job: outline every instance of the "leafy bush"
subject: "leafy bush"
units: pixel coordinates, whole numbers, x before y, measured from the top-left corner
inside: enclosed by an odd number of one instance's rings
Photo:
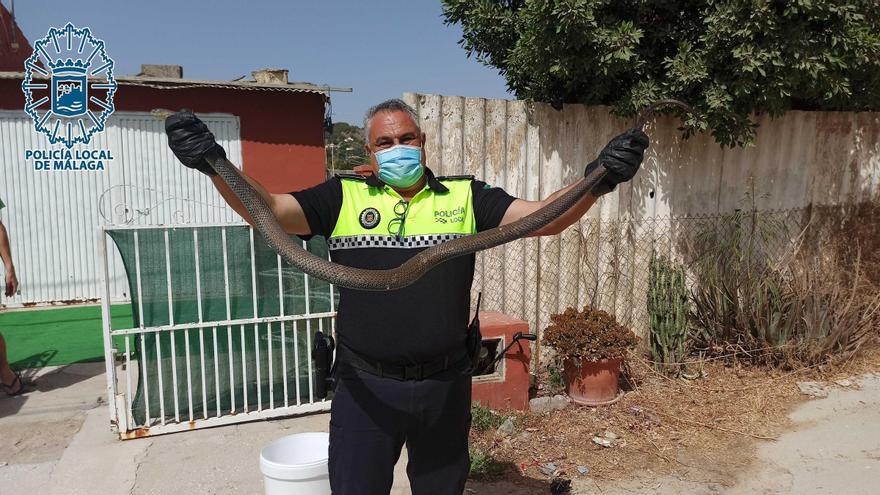
[[[472,421],[471,425],[474,430],[479,431],[486,431],[498,428],[506,418],[497,414],[490,409],[482,406],[476,402],[472,404],[471,416],[472,414]]]
[[[776,116],[790,109],[860,110],[880,109],[880,12],[876,0],[745,1],[547,0],[443,0],[445,22],[462,25],[462,46],[484,64],[498,69],[518,98],[554,103],[612,104],[619,114],[630,115],[659,98],[678,98],[691,104],[701,116],[684,116],[689,132],[709,130],[723,145],[734,146],[752,141],[756,127],[749,114],[766,113]]]
[[[472,445],[469,446],[470,468],[470,476],[495,476],[504,472],[506,468],[505,464],[498,461],[488,452]]]
[[[548,392],[552,395],[558,394],[564,389],[565,385],[564,379],[560,367],[559,363],[551,363],[548,367],[548,379],[547,384],[548,388]]]
[[[552,323],[544,332],[544,341],[558,352],[564,358],[577,358],[593,361],[607,359],[621,358],[638,343],[638,339],[631,330],[619,324],[613,316],[602,310],[591,308],[587,306],[580,312],[573,308],[568,308],[563,313],[550,316]]]
[[[681,368],[680,364],[687,353],[686,345],[688,330],[689,296],[685,283],[685,275],[684,268],[674,264],[665,258],[652,256],[649,266],[649,285],[647,299],[652,357],[659,369],[669,372],[678,372]]]

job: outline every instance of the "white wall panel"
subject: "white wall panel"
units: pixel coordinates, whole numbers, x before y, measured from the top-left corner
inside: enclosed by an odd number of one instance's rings
[[[101,293],[95,230],[101,225],[112,224],[150,225],[206,223],[239,221],[203,175],[180,165],[168,149],[162,121],[147,113],[117,112],[109,119],[107,131],[95,135],[88,147],[78,146],[74,149],[110,149],[114,159],[106,164],[105,171],[37,171],[24,156],[25,149],[53,149],[44,136],[35,132],[31,120],[23,111],[0,111],[0,194],[7,206],[0,215],[10,234],[13,255],[21,285],[20,294],[3,303],[9,305],[89,300],[98,299]],[[238,118],[230,115],[201,115],[235,164],[241,164],[241,150]],[[111,248],[113,297],[119,299],[127,297],[128,290],[120,260]]]

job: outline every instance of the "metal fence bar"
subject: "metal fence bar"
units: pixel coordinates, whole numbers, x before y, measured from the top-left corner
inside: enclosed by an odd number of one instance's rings
[[[205,222],[201,223],[188,223],[178,228],[188,228],[192,229],[209,228],[225,228],[229,227],[238,228],[245,228],[250,226],[246,223],[232,223],[234,222],[220,223]],[[156,225],[143,225],[134,224],[130,225],[112,225],[112,227],[107,227],[106,230],[121,231],[134,230],[132,231],[155,229]]]
[[[298,347],[298,333],[299,327],[298,322],[294,322],[292,326],[293,333],[294,355],[295,382],[296,398],[296,404],[301,406],[301,395],[300,372],[300,363]]]
[[[217,332],[217,328],[215,325],[212,329],[212,335],[214,356],[212,360],[214,365],[215,381],[215,391],[216,413],[217,418],[221,416],[220,388],[219,381],[220,383],[219,374],[219,360]]]
[[[193,228],[193,235],[194,258],[196,285],[197,316],[199,324],[203,323],[202,293],[201,284],[201,276],[199,246],[198,235],[198,229]],[[207,419],[208,415],[207,410],[207,398],[206,375],[205,359],[204,338],[204,328],[199,327],[200,356],[202,401],[203,407],[203,419]]]
[[[262,412],[262,395],[261,391],[262,387],[261,374],[260,351],[259,341],[258,324],[254,324],[253,329],[255,345],[255,362],[256,372],[257,394],[257,410]]]
[[[251,268],[252,290],[253,318],[259,318],[258,310],[257,289],[257,274],[255,258],[255,253],[254,230],[249,228],[250,263]]]
[[[227,320],[231,320],[231,307],[228,262],[227,229],[224,226],[221,230],[223,261],[224,284],[226,314]],[[227,331],[229,374],[230,398],[230,409],[233,414],[235,411],[234,367],[233,363],[232,342],[232,334],[231,326],[227,325]],[[215,353],[215,360],[219,357]]]
[[[155,334],[156,352],[157,375],[158,383],[158,391],[160,406],[160,422],[163,426],[165,423],[165,418],[164,383],[162,369],[161,344],[160,334]]]
[[[161,347],[160,334],[156,332],[155,336],[156,346],[156,360],[157,368],[158,390],[160,409],[160,422],[163,426],[165,423],[165,418],[164,383],[162,369]]]
[[[242,352],[241,358],[242,372],[243,396],[243,411],[248,412],[249,408],[248,401],[246,359],[246,353]],[[240,325],[240,338],[242,350],[246,349],[246,344],[245,325]]]
[[[330,312],[335,314],[335,287],[332,283],[329,286],[329,306]],[[337,338],[336,333],[336,317],[330,319],[330,331],[335,340]],[[335,360],[336,350],[336,346],[334,346],[333,352]],[[322,402],[326,400],[326,398],[322,400]]]
[[[143,315],[143,296],[141,272],[139,240],[139,234],[136,230],[133,235],[135,258],[136,283],[138,294],[138,325],[140,329],[144,330]],[[145,420],[148,425],[151,423],[149,402],[149,385],[147,369],[146,342],[145,333],[141,333],[141,347],[139,355],[143,377],[144,388]]]
[[[178,330],[202,328],[210,328],[214,326],[226,326],[247,325],[270,322],[273,323],[281,321],[289,322],[302,320],[315,319],[319,317],[334,317],[336,312],[324,312],[322,313],[312,313],[308,315],[289,315],[282,317],[277,316],[273,317],[249,318],[226,320],[218,320],[209,322],[180,324],[172,326],[162,326],[148,327],[143,329],[137,328],[114,330],[111,335],[118,335],[148,333],[158,333]]]
[[[136,230],[133,235],[134,249],[135,253],[136,283],[138,294],[138,326],[141,330],[144,328],[143,317],[143,299],[141,273],[140,257],[139,240],[139,234]]]
[[[146,431],[139,429],[126,432],[121,432],[120,437],[127,440],[149,435],[172,433],[241,423],[250,421],[265,420],[288,417],[294,414],[306,414],[330,411],[331,402],[318,402],[313,404],[305,404],[296,408],[295,410],[285,409],[266,410],[261,412],[253,411],[247,414],[243,413],[218,417],[213,417],[197,421],[192,424],[186,423],[171,423],[167,425],[154,427]]]
[[[110,300],[110,285],[107,234],[102,228],[97,230],[100,264],[102,271],[103,296],[101,301],[102,309],[102,335],[105,354],[105,370],[107,383],[108,403],[110,410],[110,419],[112,424],[119,425],[119,412],[117,406],[116,375],[115,358],[116,354],[112,340],[112,318]],[[128,351],[128,341],[126,337],[126,375],[130,374],[130,355]],[[128,408],[122,413],[126,415],[125,425],[129,424]],[[130,398],[130,389],[127,394]]]
[[[273,368],[273,358],[272,353],[273,349],[272,342],[272,336],[271,323],[267,323],[267,337],[268,373],[269,395],[269,408],[274,410],[274,391]]]
[[[253,316],[255,319],[259,317],[258,311],[257,292],[257,273],[255,259],[254,229],[249,229],[250,265],[251,268]],[[258,411],[262,410],[262,406],[260,373],[259,350],[259,332],[258,330],[259,324],[254,323],[254,329],[255,345],[257,356],[256,365],[257,391],[258,403],[257,405]],[[270,381],[271,379],[271,368],[270,370]]]
[[[234,366],[233,339],[231,326],[227,326],[227,350],[229,366],[230,399],[230,412],[235,413],[236,409],[234,379],[235,379]]]
[[[189,329],[184,331],[186,353],[185,354],[186,365],[187,389],[188,411],[188,420],[193,421],[192,383],[191,370],[190,345],[190,333]]]
[[[169,323],[172,325],[176,324],[174,320],[171,269],[169,230],[167,227],[164,231],[164,242],[166,266],[166,275],[168,298],[168,303]],[[174,405],[175,421],[180,421],[179,411],[178,384],[176,360],[176,351],[175,332],[170,332],[171,349],[172,375],[172,383],[174,398]]]
[[[282,365],[283,394],[284,396],[284,407],[289,407],[288,386],[287,360],[286,351],[287,345],[284,322],[280,322]],[[279,315],[283,317],[285,315],[282,270],[280,254],[276,256],[278,275],[279,305]]]
[[[303,273],[304,277],[304,284],[305,296],[304,300],[305,304],[305,314],[310,316],[310,293],[309,282],[310,278],[307,273]],[[311,359],[307,359],[309,391],[309,402],[313,403],[314,401],[312,368]],[[306,319],[307,343],[307,347],[306,351],[307,355],[312,350],[311,333],[311,319]],[[308,247],[306,241],[302,241],[302,247],[307,250]]]
[[[335,314],[335,287],[333,284],[329,284],[329,296],[330,312]],[[336,333],[335,318],[331,318],[331,331],[335,337]]]
[[[203,419],[208,419],[207,403],[208,405],[207,396],[207,388],[206,377],[207,373],[205,361],[204,329],[200,328],[199,331],[200,358],[202,393]]]
[[[145,405],[145,416],[146,424],[150,424],[151,420],[150,416],[148,379],[146,359],[144,350],[146,341],[145,334],[141,334],[141,352],[139,358],[141,361],[141,367],[143,376]]]
[[[326,339],[326,335],[324,333],[324,324],[323,326],[324,319],[322,318],[318,319],[318,323],[319,331]],[[310,366],[310,377],[311,375],[311,360],[309,360]],[[326,401],[326,397],[321,399],[321,401]],[[311,345],[309,347],[311,350]]]
[[[131,374],[131,359],[130,340],[130,336],[126,335],[125,337],[126,366],[126,396],[127,408],[126,410],[127,418],[132,418],[132,399],[133,395],[132,391]],[[128,424],[132,424],[129,420]]]

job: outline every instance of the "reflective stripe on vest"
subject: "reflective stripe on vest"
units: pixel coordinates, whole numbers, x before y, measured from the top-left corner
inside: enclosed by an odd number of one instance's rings
[[[471,180],[441,180],[450,191],[443,193],[434,192],[427,184],[407,204],[391,186],[372,187],[362,180],[341,178],[343,197],[342,204],[338,219],[328,243],[330,249],[354,249],[368,247],[401,248],[416,248],[429,247],[459,237],[475,233],[476,225],[472,203]],[[406,211],[401,215],[394,211],[401,212]]]

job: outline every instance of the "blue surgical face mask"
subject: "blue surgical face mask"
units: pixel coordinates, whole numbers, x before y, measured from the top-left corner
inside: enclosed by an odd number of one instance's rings
[[[405,145],[398,145],[375,153],[379,169],[379,178],[385,183],[393,187],[403,189],[411,187],[419,181],[424,173],[421,161],[421,147]]]

